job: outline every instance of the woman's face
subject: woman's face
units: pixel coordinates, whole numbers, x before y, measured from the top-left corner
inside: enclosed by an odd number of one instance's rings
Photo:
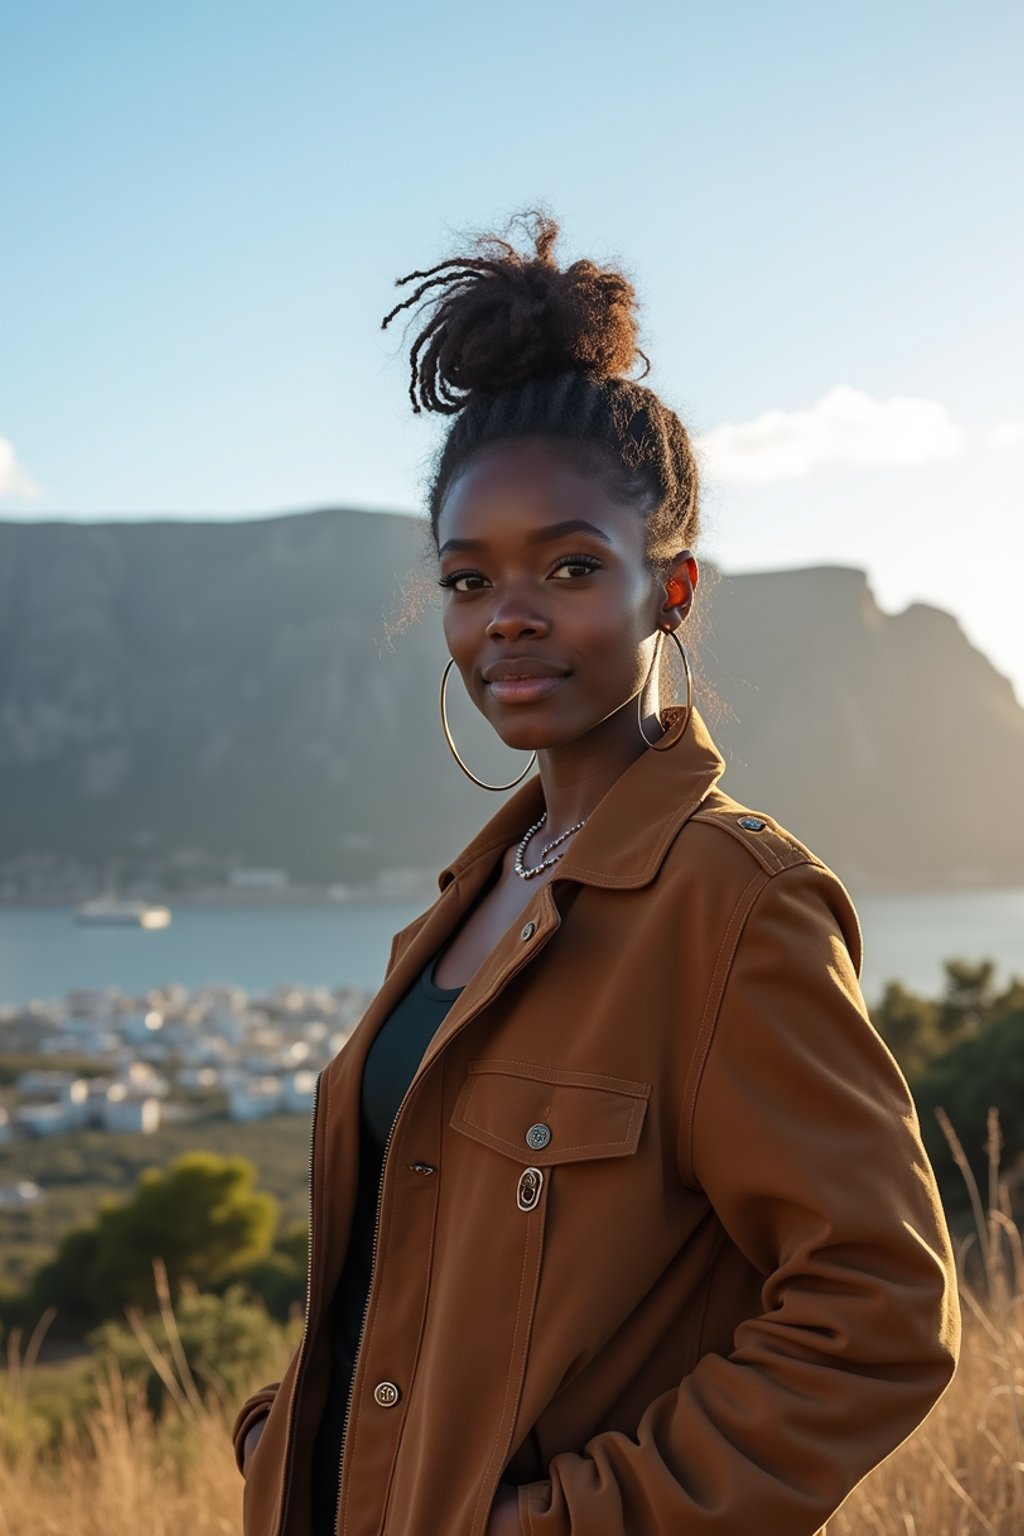
[[[511,747],[542,750],[575,741],[635,700],[651,670],[659,625],[689,608],[697,564],[688,550],[680,554],[672,573],[684,588],[683,601],[674,608],[667,600],[666,585],[644,563],[644,521],[636,509],[612,498],[597,469],[587,474],[538,437],[503,442],[474,457],[449,488],[438,518],[437,535],[446,642],[470,696],[504,742]]]

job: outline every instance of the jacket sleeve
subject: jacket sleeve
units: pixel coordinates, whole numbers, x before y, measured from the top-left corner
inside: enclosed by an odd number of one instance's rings
[[[251,1428],[270,1411],[281,1382],[275,1382],[259,1389],[249,1397],[237,1411],[231,1430],[231,1436],[236,1464],[239,1472],[243,1472],[243,1449],[246,1436]]]
[[[712,1027],[706,1035],[697,1087],[679,1128],[679,1174],[703,1190],[730,1239],[763,1277],[761,1314],[740,1321],[728,1356],[706,1352],[678,1385],[647,1405],[634,1434],[598,1432],[581,1450],[554,1455],[545,1479],[519,1487],[519,1518],[526,1536],[661,1536],[670,1529],[691,1536],[814,1536],[861,1479],[910,1435],[947,1388],[959,1358],[961,1321],[951,1241],[910,1091],[900,1068],[869,1020],[858,981],[860,938],[856,914],[842,883],[821,864],[802,862],[765,877],[742,922]]]

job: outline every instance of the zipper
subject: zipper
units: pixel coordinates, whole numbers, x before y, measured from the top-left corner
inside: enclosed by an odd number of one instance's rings
[[[344,1463],[344,1454],[356,1378],[356,1370],[367,1317],[376,1263],[379,1222],[384,1182],[384,1172],[395,1126],[399,1115],[411,1089],[410,1084],[389,1129],[382,1157],[372,1244],[370,1273],[353,1363],[339,1450],[339,1482],[334,1525],[335,1536],[338,1536],[342,1494],[342,1470]]]
[[[343,1475],[344,1455],[352,1403],[354,1397],[358,1362],[371,1296],[376,1264],[379,1222],[388,1154],[396,1125],[413,1088],[419,1084],[414,1075],[414,1081],[410,1083],[394,1117],[383,1150],[372,1245],[370,1274],[353,1364],[339,1451],[339,1483],[334,1526],[334,1536],[340,1536],[339,1524],[343,1491]],[[500,986],[493,986],[476,1005],[453,1033],[452,1039],[485,1007],[489,1004],[501,989],[532,957],[528,949],[521,959],[509,970]]]
[[[313,1276],[313,1217],[314,1191],[313,1178],[316,1134],[322,1071],[317,1074],[311,1123],[308,1165],[309,1211],[309,1246],[303,1332],[300,1339],[298,1360],[288,1407],[285,1443],[291,1448],[282,1483],[282,1498],[277,1530],[277,1536],[283,1531],[287,1491],[290,1481],[294,1456],[293,1433],[293,1424],[295,1405],[298,1396],[309,1331],[311,1295]]]

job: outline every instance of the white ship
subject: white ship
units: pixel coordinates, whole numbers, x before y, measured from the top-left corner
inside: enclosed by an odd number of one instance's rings
[[[171,922],[171,910],[165,906],[151,904],[141,900],[123,899],[115,896],[105,895],[81,902],[74,913],[78,923],[138,926],[145,928],[163,928]]]

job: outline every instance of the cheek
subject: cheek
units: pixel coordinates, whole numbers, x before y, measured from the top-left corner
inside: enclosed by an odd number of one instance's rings
[[[465,656],[475,640],[475,629],[467,622],[466,613],[448,599],[443,612],[442,623],[444,637],[450,653],[458,662],[460,655]]]
[[[579,637],[579,648],[607,681],[609,686],[637,691],[647,676],[651,665],[650,639],[644,617],[640,611],[620,601],[614,602],[605,601],[596,606],[589,615],[585,630]]]
[[[480,650],[480,629],[466,609],[450,601],[443,614],[442,627],[448,651],[455,663],[455,669],[462,678],[462,684],[479,707],[482,699],[481,691],[477,685],[475,664]]]
[[[639,692],[643,687],[649,675],[651,664],[651,658],[638,643],[630,647],[624,647],[621,656],[621,670],[618,675],[625,685],[625,690],[631,696]]]

